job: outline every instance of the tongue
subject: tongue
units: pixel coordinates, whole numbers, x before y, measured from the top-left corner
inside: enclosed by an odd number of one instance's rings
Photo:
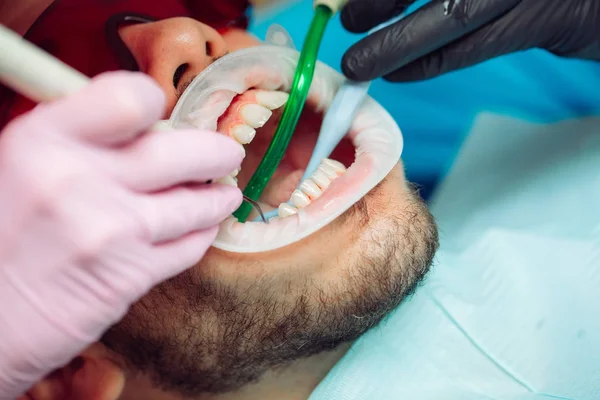
[[[277,208],[282,203],[287,202],[290,198],[292,193],[298,186],[305,170],[298,169],[290,173],[274,176],[269,182],[261,197],[260,201],[268,204],[273,207]]]

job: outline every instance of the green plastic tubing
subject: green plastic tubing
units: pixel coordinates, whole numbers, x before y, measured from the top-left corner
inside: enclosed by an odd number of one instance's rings
[[[255,201],[259,199],[283,157],[297,125],[308,95],[314,74],[319,47],[327,25],[332,16],[332,10],[324,5],[317,6],[300,55],[289,97],[280,121],[271,143],[257,169],[251,178],[244,191],[244,195]],[[252,208],[249,203],[244,202],[233,215],[241,222],[245,222]]]

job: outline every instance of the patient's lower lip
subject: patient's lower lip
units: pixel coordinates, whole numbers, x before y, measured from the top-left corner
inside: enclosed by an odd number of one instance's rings
[[[357,158],[356,162],[345,173],[340,175],[339,178],[332,180],[329,188],[317,199],[313,202],[317,209],[325,209],[332,206],[337,208],[336,204],[347,195],[358,192],[361,186],[371,173],[373,166],[373,162],[370,155],[364,155],[363,157]]]

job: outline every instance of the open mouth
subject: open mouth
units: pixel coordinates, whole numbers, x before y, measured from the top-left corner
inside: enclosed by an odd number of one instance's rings
[[[402,137],[399,129],[387,112],[369,97],[365,100],[345,138],[339,143],[329,158],[323,160],[312,176],[300,182],[316,144],[323,117],[344,77],[324,64],[318,64],[308,98],[298,125],[284,156],[258,202],[264,212],[277,210],[277,216],[268,223],[254,221],[258,214],[255,210],[244,224],[232,217],[223,222],[214,246],[223,250],[246,253],[273,250],[301,240],[335,219],[381,182],[399,160],[402,150]],[[174,127],[194,127],[215,130],[233,138],[245,147],[246,153],[241,169],[219,180],[220,183],[235,185],[243,189],[258,166],[271,142],[285,105],[299,54],[294,50],[270,46],[260,46],[232,53],[214,63],[194,80],[177,104],[169,122]]]
[[[258,202],[263,211],[268,212],[277,209],[278,218],[284,218],[295,214],[301,209],[308,207],[312,201],[318,199],[329,187],[334,180],[341,176],[354,161],[355,149],[350,139],[344,138],[337,146],[330,158],[322,160],[321,164],[311,177],[300,182],[306,168],[317,140],[323,116],[323,112],[317,111],[314,102],[309,99],[300,118],[298,125],[284,156]],[[235,97],[225,112],[218,120],[217,131],[233,138],[245,147],[246,153],[241,169],[218,181],[220,182],[245,188],[253,173],[257,168],[271,142],[283,112],[283,108],[288,98],[288,93],[281,91],[251,89]],[[255,209],[248,219],[253,220],[259,215]]]

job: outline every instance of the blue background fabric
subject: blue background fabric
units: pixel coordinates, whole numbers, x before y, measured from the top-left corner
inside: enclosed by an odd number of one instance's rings
[[[396,120],[403,132],[405,143],[403,158],[409,179],[422,187],[422,195],[428,199],[437,184],[447,172],[477,115],[482,112],[490,112],[517,117],[536,122],[553,122],[581,116],[596,115],[600,113],[600,64],[585,61],[561,59],[540,50],[532,50],[495,59],[476,66],[427,81],[408,84],[392,84],[379,79],[372,84],[370,94],[388,110]],[[273,23],[280,24],[290,33],[297,47],[301,47],[313,13],[312,1],[304,0],[265,16],[254,19],[250,28],[251,32],[264,40],[268,27]],[[362,36],[345,32],[337,15],[327,28],[320,52],[320,60],[340,71],[340,61],[344,51]]]

